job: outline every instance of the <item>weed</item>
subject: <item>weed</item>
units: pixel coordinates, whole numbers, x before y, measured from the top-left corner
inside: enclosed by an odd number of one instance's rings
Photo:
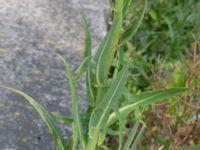
[[[63,63],[66,70],[71,91],[72,107],[72,116],[70,117],[56,113],[52,114],[58,119],[63,121],[72,125],[72,138],[70,142],[65,142],[62,137],[60,132],[52,117],[36,100],[24,93],[16,89],[8,87],[3,87],[10,91],[18,94],[25,98],[36,110],[47,125],[52,136],[55,142],[56,148],[58,150],[62,150],[71,149],[75,150],[79,149],[84,150],[94,150],[103,148],[109,149],[108,145],[104,145],[107,135],[118,137],[118,149],[129,150],[135,149],[141,138],[146,125],[142,120],[142,113],[146,106],[148,106],[154,103],[188,90],[185,88],[177,88],[158,90],[145,92],[135,95],[129,93],[125,86],[127,81],[127,75],[129,68],[130,61],[125,61],[123,58],[124,53],[120,51],[123,45],[126,44],[137,31],[144,17],[147,6],[147,0],[143,12],[140,17],[140,21],[134,27],[130,26],[122,32],[122,26],[124,15],[129,4],[127,0],[117,0],[114,2],[110,1],[113,13],[114,14],[112,26],[101,43],[93,58],[91,54],[91,39],[87,22],[84,16],[82,14],[82,18],[85,34],[85,47],[84,58],[74,75],[67,62],[60,54],[59,57]],[[87,122],[87,126],[83,128],[83,122],[80,116],[77,95],[77,81],[84,72],[86,72],[86,85],[88,105],[86,112],[84,112]],[[134,127],[126,127],[127,123],[130,124],[132,123]],[[133,120],[129,121],[127,120],[131,114]],[[130,95],[127,99],[124,95]],[[111,67],[113,71],[110,73]]]

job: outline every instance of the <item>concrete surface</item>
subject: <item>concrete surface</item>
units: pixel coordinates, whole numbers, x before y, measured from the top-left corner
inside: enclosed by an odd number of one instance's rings
[[[80,18],[70,6],[83,10],[89,21],[93,39],[93,48],[95,50],[99,42],[105,34],[106,30],[107,0],[47,0],[0,0],[0,84],[17,88],[27,93],[36,99],[50,112],[59,112],[63,114],[70,114],[71,110],[71,102],[68,86],[60,82],[67,78],[62,64],[57,57],[57,53],[64,55],[72,66],[74,71],[81,60],[83,48],[83,32]],[[46,126],[39,117],[36,111],[30,107],[22,97],[8,92],[0,87],[0,150],[51,150],[55,149],[52,139],[48,131]],[[78,84],[80,105],[84,110],[85,102],[85,93],[84,78],[82,78]],[[64,125],[59,122],[62,132],[66,140],[69,134],[70,130],[70,125]]]

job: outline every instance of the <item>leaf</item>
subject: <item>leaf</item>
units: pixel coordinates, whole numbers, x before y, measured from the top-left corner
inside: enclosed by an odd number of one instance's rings
[[[14,93],[18,94],[26,99],[34,109],[38,112],[40,116],[46,124],[47,125],[56,145],[56,149],[59,150],[66,150],[65,144],[58,128],[54,122],[52,118],[48,112],[35,100],[31,97],[23,92],[13,88],[7,87],[3,87],[6,89]]]
[[[124,0],[123,6],[124,4],[123,9],[123,16],[125,16],[128,10],[128,8],[131,2],[131,0]]]
[[[88,62],[90,58],[91,57],[88,57],[84,58],[84,59],[75,72],[76,74],[75,78],[73,79],[78,80],[81,76],[85,71],[86,71]]]
[[[125,31],[122,36],[120,46],[122,46],[128,42],[136,33],[141,25],[144,17],[145,15],[145,13],[147,9],[148,0],[146,0],[145,3],[145,5],[143,11],[137,24],[135,26],[135,22],[130,25]]]
[[[122,69],[118,74],[115,80],[114,78],[113,80],[110,87],[106,93],[103,99],[99,104],[96,109],[95,109],[90,121],[89,138],[90,136],[89,142],[87,148],[87,150],[94,149],[98,139],[100,129],[104,127],[104,124],[108,117],[111,110],[118,102],[118,100],[121,95],[121,93],[125,83],[126,75],[128,69],[128,65],[127,65],[122,68]]]
[[[169,19],[165,16],[163,16],[164,19],[168,26],[169,30],[169,34],[172,42],[174,42],[174,33],[173,29],[172,24]]]
[[[154,20],[157,20],[157,12],[156,14],[155,10],[151,9],[149,12],[149,16]]]
[[[84,32],[85,38],[85,42],[84,55],[84,59],[82,63],[83,64],[87,57],[88,59],[87,64],[86,62],[86,67],[85,69],[85,66],[85,65],[79,67],[81,67],[80,69],[80,73],[74,78],[77,79],[83,74],[85,70],[86,69],[86,83],[87,91],[87,97],[89,105],[93,106],[94,104],[94,95],[92,85],[93,80],[92,67],[91,60],[92,56],[91,45],[91,37],[89,29],[89,26],[86,18],[83,13],[83,12],[78,10],[73,7],[69,6],[72,8],[81,16],[81,18],[83,25]]]
[[[114,136],[119,136],[120,132],[119,131],[115,131],[111,129],[108,129],[107,132],[107,134]],[[105,138],[104,136],[104,138],[103,141]]]
[[[84,28],[85,40],[84,57],[85,60],[88,56],[89,58],[87,62],[86,69],[86,81],[87,93],[87,97],[89,105],[94,106],[94,95],[92,87],[93,79],[92,69],[91,60],[92,56],[91,47],[91,37],[88,24],[86,19],[84,15],[81,13],[82,20]]]
[[[66,71],[67,72],[70,85],[72,101],[72,112],[74,121],[72,125],[73,128],[76,128],[72,131],[77,132],[78,132],[79,141],[80,143],[81,149],[84,149],[85,147],[85,140],[83,134],[81,120],[80,118],[78,104],[77,99],[77,95],[76,82],[73,78],[73,74],[67,62],[64,58],[63,56],[59,55],[59,57],[63,63],[65,67]],[[76,139],[73,139],[73,141],[76,141]],[[75,134],[77,133],[72,133]]]
[[[117,0],[115,1],[115,5],[114,18],[113,23],[110,30],[105,37],[101,43],[99,47],[95,57],[96,67],[96,78],[97,86],[103,86],[104,82],[106,81],[108,76],[109,70],[111,66],[116,49],[120,36],[121,26],[122,26],[123,0]]]
[[[121,115],[121,116],[125,117],[131,112],[136,109],[136,108],[141,107],[147,106],[159,101],[175,95],[178,94],[179,94],[188,90],[187,88],[174,88],[170,89],[164,90],[159,90],[147,92],[145,92],[137,96],[132,104],[129,104],[120,108],[119,111],[119,112]],[[106,124],[107,127],[114,123],[117,119],[116,115],[117,114],[113,113],[109,116],[109,118]]]
[[[66,123],[72,123],[73,122],[73,118],[72,117],[64,116],[56,112],[52,112],[53,117],[54,116],[59,120]]]
[[[106,115],[110,112],[111,108],[115,107],[116,104],[118,104],[118,100],[121,95],[122,91],[123,88],[126,80],[126,74],[128,70],[128,65],[127,65],[123,67],[123,68],[118,74],[115,80],[114,78],[113,80],[110,87],[106,93],[101,103],[97,106],[96,111],[95,115],[94,113],[93,124],[98,126],[99,127],[101,126],[108,116]]]
[[[118,146],[119,144],[118,149],[119,150],[123,149],[122,148],[123,138],[123,133],[124,129],[126,129],[124,120],[120,115],[119,110],[118,112],[118,108],[113,108],[113,110],[117,116],[118,117],[119,125],[118,137],[119,141],[118,144],[119,142]]]
[[[144,124],[143,126],[135,139],[130,149],[131,150],[135,150],[136,148],[136,147],[141,139],[144,132],[145,126]]]
[[[141,120],[139,119],[137,119],[136,123],[134,125],[134,127],[133,127],[128,135],[128,137],[124,145],[123,150],[128,150],[131,145],[136,134]]]

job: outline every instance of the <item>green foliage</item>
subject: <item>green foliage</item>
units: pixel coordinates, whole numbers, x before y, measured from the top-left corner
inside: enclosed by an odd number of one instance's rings
[[[123,0],[116,0],[115,3],[114,17],[112,26],[110,30],[105,37],[100,45],[95,57],[96,68],[96,78],[97,86],[104,86],[105,82],[106,82],[109,71],[111,66],[116,49],[117,44],[119,40],[121,28],[122,27],[123,9]]]
[[[134,23],[136,22],[131,23],[129,26],[124,32],[122,36],[120,46],[124,45],[125,44],[130,40],[131,40],[131,38],[135,35],[142,23],[145,13],[147,9],[147,0],[145,1],[145,5],[142,13],[137,24]]]
[[[175,89],[161,90],[149,92],[145,92],[134,97],[133,102],[132,102],[129,104],[120,108],[119,109],[120,115],[124,117],[127,117],[129,113],[138,108],[139,107],[143,107],[147,106],[151,104],[159,101],[172,96],[179,93],[187,91],[187,89],[183,88],[177,88],[179,89]],[[109,126],[113,124],[116,121],[117,117],[115,113],[112,113],[110,116],[106,125]]]
[[[128,136],[126,143],[124,145],[123,150],[125,150],[129,149],[129,148],[134,140],[136,134],[139,127],[140,119],[137,119],[137,121],[134,126],[131,130],[129,135]]]
[[[159,0],[149,0],[149,7],[146,12],[145,18],[139,30],[136,34],[132,39],[131,43],[137,51],[139,50],[147,60],[154,60],[154,62],[159,54],[162,57],[170,59],[174,58],[176,59],[183,55],[185,48],[189,47],[194,38],[199,39],[200,29],[199,30],[200,6],[200,2],[195,0],[189,0],[191,1],[183,0],[175,0],[171,1]],[[134,1],[132,5],[131,4],[132,9],[130,9],[127,16],[127,20],[135,21],[139,20],[140,16],[139,15],[143,8],[143,3]]]
[[[140,93],[141,91],[154,90],[162,88],[174,88],[187,87],[191,89],[189,93],[179,97],[172,98],[167,102],[161,102],[156,106],[150,107],[145,109],[146,111],[145,117],[149,119],[145,122],[149,125],[149,131],[144,133],[144,139],[141,145],[149,146],[151,140],[156,141],[151,145],[156,146],[152,149],[158,149],[164,147],[164,149],[176,149],[176,146],[184,146],[192,144],[197,144],[200,142],[195,139],[195,133],[197,134],[199,126],[193,124],[198,124],[195,115],[199,114],[199,96],[200,90],[199,86],[200,80],[199,71],[200,65],[200,48],[199,44],[200,36],[200,24],[199,20],[200,16],[200,1],[192,0],[191,1],[183,0],[163,1],[165,0],[150,0],[142,23],[135,36],[130,39],[128,43],[124,46],[122,51],[127,53],[123,55],[124,60],[131,57],[132,59],[130,66],[128,77],[127,90],[133,93]],[[140,20],[141,14],[144,8],[144,4],[140,1],[133,1],[132,5],[127,13],[124,28],[128,26],[133,22],[137,22]],[[191,133],[186,132],[184,129],[187,123],[191,128],[195,128]],[[135,94],[131,94],[123,93],[125,98],[128,99],[135,98]],[[163,134],[165,129],[165,124],[167,124],[171,132]],[[163,116],[163,120],[168,117],[171,119],[168,123],[158,119]],[[149,115],[153,112],[155,116]],[[161,107],[163,105],[166,107]]]
[[[138,94],[130,93],[131,90],[126,90],[125,95],[129,95],[129,99],[123,96],[124,92],[128,85],[127,82],[127,77],[130,67],[131,62],[124,59],[125,55],[126,55],[123,50],[124,46],[123,45],[127,43],[136,32],[142,24],[141,23],[148,6],[146,1],[142,14],[140,15],[138,23],[134,26],[129,27],[122,31],[122,27],[123,19],[128,12],[127,10],[131,2],[127,0],[115,0],[115,3],[110,1],[114,15],[113,23],[110,29],[101,43],[96,54],[92,58],[91,49],[91,39],[88,24],[84,16],[81,14],[85,35],[85,45],[84,58],[82,62],[75,73],[72,72],[67,62],[60,54],[59,57],[63,63],[68,77],[68,82],[70,87],[72,103],[72,118],[54,112],[53,115],[58,119],[64,122],[72,124],[72,136],[67,143],[64,143],[59,131],[50,114],[32,98],[24,93],[12,88],[5,88],[24,97],[38,112],[49,128],[55,142],[57,150],[64,150],[69,149],[78,150],[76,149],[85,150],[96,150],[105,147],[112,149],[112,147],[102,143],[106,140],[106,135],[117,135],[118,137],[118,149],[131,150],[136,149],[137,146],[141,139],[145,129],[145,124],[142,120],[142,112],[149,106],[161,100],[166,100],[170,97],[187,91],[187,88],[175,88],[158,90],[146,92],[141,92]],[[81,112],[82,115],[80,115],[77,96],[77,79],[86,72],[86,85],[88,104],[87,112]],[[156,13],[152,11],[150,16],[155,19],[157,18]],[[134,124],[133,129],[125,126],[130,123]],[[129,117],[132,113],[136,114],[129,121]],[[113,68],[113,72],[109,71]],[[165,19],[169,23],[168,20]]]

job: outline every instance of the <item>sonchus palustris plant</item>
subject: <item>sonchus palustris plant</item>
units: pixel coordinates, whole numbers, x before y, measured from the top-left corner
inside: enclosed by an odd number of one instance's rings
[[[67,84],[69,84],[71,90],[72,108],[72,116],[70,117],[55,113],[49,113],[36,100],[24,93],[16,89],[8,87],[3,87],[24,97],[35,109],[37,111],[48,127],[51,134],[55,142],[56,150],[65,150],[69,149],[76,150],[88,150],[109,149],[113,149],[104,143],[107,135],[119,137],[116,144],[119,150],[130,150],[135,149],[142,136],[145,128],[144,122],[142,120],[142,109],[149,105],[179,93],[186,91],[185,88],[168,89],[145,92],[134,96],[130,93],[127,93],[126,85],[127,79],[126,77],[129,70],[129,60],[124,60],[124,56],[123,47],[137,31],[143,20],[147,6],[147,0],[145,2],[144,8],[138,23],[133,23],[126,29],[122,28],[123,19],[129,6],[130,0],[114,0],[116,2],[110,1],[111,10],[113,13],[113,21],[109,31],[107,33],[101,43],[95,55],[92,55],[91,48],[91,39],[88,24],[85,18],[81,13],[85,36],[85,43],[84,58],[82,62],[75,73],[71,71],[70,67],[64,57],[59,56],[65,67],[68,78]],[[77,96],[77,80],[85,73],[86,75],[86,87],[88,107],[85,114],[84,118],[80,113]],[[72,128],[72,135],[66,142],[63,138],[58,127],[55,123],[52,115],[58,119],[63,121],[66,123],[71,124]],[[134,126],[131,128],[127,128],[126,124],[130,113]],[[122,103],[120,100],[124,93],[128,94],[130,99]],[[83,127],[83,122],[87,125]]]

